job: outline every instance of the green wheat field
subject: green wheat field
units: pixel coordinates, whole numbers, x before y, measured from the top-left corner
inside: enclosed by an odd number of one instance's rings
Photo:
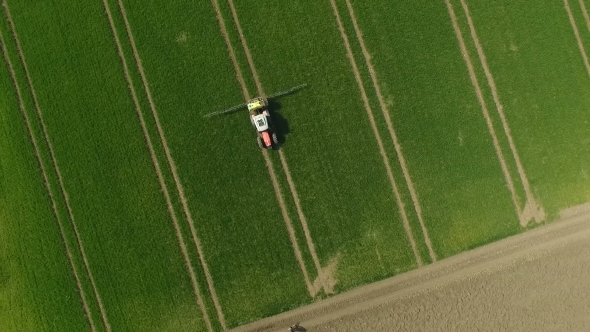
[[[410,1],[308,0],[275,1],[3,0],[0,16],[1,55],[0,62],[0,331],[223,331],[430,264],[462,252],[558,220],[562,210],[590,201],[590,72],[586,52],[590,51],[589,1],[463,0]],[[204,115],[245,102],[245,98],[272,94],[305,83],[307,87],[270,103],[283,141],[279,151],[260,151],[246,111],[206,119]]]

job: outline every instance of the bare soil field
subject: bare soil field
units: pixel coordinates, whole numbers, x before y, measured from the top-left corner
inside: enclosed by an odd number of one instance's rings
[[[237,328],[231,331],[244,332],[282,331],[297,321],[301,326],[300,331],[529,331],[590,331],[590,283],[590,215],[585,208],[574,209],[569,213],[564,213],[568,218],[443,260],[413,271],[379,282],[279,315]]]

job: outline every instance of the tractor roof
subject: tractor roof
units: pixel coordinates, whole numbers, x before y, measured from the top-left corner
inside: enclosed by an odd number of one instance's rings
[[[252,115],[252,121],[256,128],[258,132],[262,132],[268,129],[270,127],[269,126],[266,115],[264,114],[260,114],[256,115]]]

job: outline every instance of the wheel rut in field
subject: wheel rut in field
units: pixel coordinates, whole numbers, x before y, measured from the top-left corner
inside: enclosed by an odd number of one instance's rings
[[[590,32],[590,17],[587,9],[585,5],[584,0],[579,0],[579,4],[581,8],[584,19],[586,24],[586,28],[588,29],[588,32]],[[590,64],[589,66],[588,61],[587,59],[585,64],[589,75],[590,75]],[[587,58],[587,55],[585,51],[584,54]],[[568,5],[567,1],[564,5]]]
[[[525,205],[519,216],[519,220],[522,227],[525,227],[529,221],[533,220],[538,223],[544,221],[546,217],[544,210],[537,201],[534,196],[515,144],[509,125],[504,112],[504,108],[500,100],[498,90],[491,72],[489,68],[483,48],[477,35],[467,4],[465,0],[460,0],[463,9],[466,16],[471,35],[476,47],[479,59],[484,71],[486,79],[491,90],[496,109],[500,118],[505,135],[508,141],[509,147],[513,156],[521,183],[525,192]]]
[[[206,260],[202,245],[197,233],[194,220],[190,211],[184,190],[174,161],[164,133],[152,95],[142,62],[138,52],[124,6],[121,0],[117,1],[120,9],[125,27],[137,68],[138,68],[144,89],[147,96],[149,106],[156,125],[157,131],[165,153],[166,159],[171,170],[176,189],[179,195],[184,213],[188,223],[193,242],[196,248],[200,262],[205,274],[205,277],[212,300],[218,316],[219,321],[223,329],[227,329],[224,315],[218,297],[216,293],[212,276]]]
[[[324,282],[323,286],[325,294],[333,294],[333,287],[325,282],[329,279],[324,274],[313,241],[306,218],[301,206],[301,202],[293,180],[289,168],[285,155],[282,150],[278,150],[278,152],[282,167],[285,174],[290,191],[295,205],[297,213],[301,223],[308,248],[318,274],[317,280],[318,279]],[[257,88],[258,96],[264,96],[265,94],[250,51],[248,46],[234,5],[233,0],[228,0],[231,12],[238,31],[239,36],[253,77]]]
[[[57,177],[59,187],[64,200],[70,222],[76,239],[77,247],[80,252],[86,273],[88,277],[96,300],[100,311],[101,318],[106,330],[110,332],[111,329],[107,314],[90,267],[89,261],[84,248],[82,241],[74,216],[67,191],[66,191],[62,175],[54,151],[42,113],[32,81],[26,60],[25,59],[15,25],[10,12],[7,2],[3,0],[2,4],[9,24],[12,36],[16,45],[17,51],[24,70],[27,86],[30,91],[32,97],[36,115],[40,123],[44,141],[47,146],[53,168]],[[19,98],[22,98],[22,94],[19,94]],[[12,75],[16,74],[12,70]],[[15,77],[15,85],[16,83],[16,75]]]
[[[364,57],[380,107],[384,116],[390,136],[394,145],[398,160],[400,164],[405,181],[412,200],[429,254],[430,258],[434,263],[437,259],[427,229],[423,220],[421,205],[407,166],[405,159],[402,152],[402,148],[394,129],[389,110],[381,92],[380,86],[378,82],[376,72],[371,62],[371,57],[366,47],[362,33],[358,25],[356,17],[350,0],[346,0],[347,8],[352,21],[356,36],[361,48],[362,53]]]
[[[587,331],[587,321],[576,318],[587,316],[588,299],[584,296],[587,292],[587,286],[579,288],[577,295],[572,296],[572,286],[584,284],[590,270],[584,267],[588,262],[588,241],[590,237],[590,217],[587,203],[581,212],[564,219],[440,260],[421,269],[417,269],[349,291],[321,301],[235,328],[231,332],[273,332],[282,330],[297,321],[309,331],[404,331],[480,331],[505,330],[507,326],[514,326],[519,331],[564,330]],[[564,256],[555,253],[577,253],[582,259],[574,259],[564,263]],[[539,303],[539,294],[547,292],[546,285],[557,289]],[[555,319],[572,310],[577,307],[576,312],[564,319]],[[569,328],[576,319],[580,323],[574,329]],[[555,316],[556,307],[563,307],[562,312]],[[528,264],[534,261],[541,263],[534,268]],[[510,308],[497,305],[502,301],[506,302]],[[547,319],[541,324],[537,324],[544,314]],[[536,309],[523,313],[524,307]],[[547,308],[541,314],[537,312],[540,308]],[[543,329],[550,325],[555,329]],[[507,301],[507,296],[516,301]],[[536,317],[530,317],[534,311]]]
[[[293,223],[288,215],[284,199],[271,161],[266,150],[261,150],[268,169],[271,180],[287,229],[296,258],[303,274],[307,289],[311,297],[315,297],[319,291],[323,288],[325,293],[329,294],[333,292],[333,287],[328,284],[329,277],[324,277],[320,263],[310,234],[308,225],[304,214],[302,210],[300,201],[283,152],[279,150],[278,152],[281,163],[286,176],[288,185],[293,198],[298,215],[302,225],[308,247],[318,274],[316,280],[312,283],[306,268],[293,226]],[[230,41],[217,0],[212,0],[218,20],[220,21],[220,28],[226,42],[235,71],[242,89],[244,98],[247,100],[251,98],[246,87],[241,70],[233,52],[233,48]],[[237,28],[241,43],[249,64],[259,95],[264,96],[263,89],[241,27],[233,1],[228,1],[234,22]]]
[[[28,135],[33,147],[35,153],[35,157],[40,169],[45,189],[47,191],[51,204],[52,213],[55,216],[63,246],[73,275],[76,283],[76,287],[80,297],[82,306],[92,332],[97,330],[90,311],[87,298],[82,286],[79,272],[75,266],[72,251],[66,237],[62,219],[59,215],[55,196],[52,187],[48,178],[48,172],[41,158],[40,148],[33,132],[31,124],[31,120],[27,114],[25,108],[23,96],[17,81],[15,72],[8,54],[2,34],[0,32],[0,45],[2,49],[3,56],[6,62],[17,97],[20,111],[25,123]]]
[[[393,174],[389,159],[385,151],[382,140],[379,134],[374,117],[360,74],[360,72],[354,59],[350,44],[342,23],[338,9],[334,0],[330,0],[331,5],[335,16],[339,31],[345,47],[346,53],[348,58],[357,84],[360,92],[364,107],[366,112],[379,149],[387,174],[388,178],[400,212],[404,229],[406,233],[416,261],[419,267],[424,264],[418,250],[415,239],[413,235],[400,193]]]
[[[240,69],[238,65],[237,60],[234,49],[229,38],[226,25],[221,13],[219,5],[218,0],[211,0],[218,22],[220,26],[220,30],[224,39],[226,46],[227,46],[230,58],[235,70],[236,77],[242,90],[242,95],[247,101],[250,97],[244,78]]]
[[[457,17],[450,0],[445,0],[455,34],[457,38],[462,56],[466,64],[467,69],[490,134],[492,138],[495,151],[498,159],[508,188],[510,192],[512,201],[521,226],[524,227],[533,219],[538,223],[544,221],[546,216],[544,210],[537,202],[533,195],[514,143],[512,137],[508,123],[505,117],[494,80],[487,64],[479,39],[476,34],[474,26],[465,1],[461,0],[461,4],[467,19],[471,35],[476,47],[479,58],[492,93],[497,110],[501,120],[505,135],[508,141],[511,152],[514,158],[522,186],[525,192],[525,204],[523,209],[521,205],[512,176],[509,171],[507,162],[499,142],[497,134],[483,95],[482,89],[478,82],[473,63],[470,56],[464,39],[462,33],[458,24]]]
[[[166,204],[169,213],[172,220],[176,235],[191,282],[197,305],[201,312],[207,328],[210,332],[214,331],[211,321],[204,304],[203,297],[199,289],[195,271],[194,270],[188,253],[188,249],[181,232],[179,221],[173,206],[169,191],[166,185],[162,170],[158,161],[152,141],[150,137],[141,107],[133,83],[125,57],[121,43],[119,39],[114,21],[107,0],[103,0],[104,7],[117,49],[124,73],[141,127],[156,173]]]
[[[577,26],[570,7],[569,0],[563,0],[564,4],[564,9],[566,10],[578,47],[588,74],[590,77],[590,64],[587,53],[584,46]],[[587,27],[590,32],[590,18],[587,11],[583,0],[579,0],[579,2],[585,21]]]

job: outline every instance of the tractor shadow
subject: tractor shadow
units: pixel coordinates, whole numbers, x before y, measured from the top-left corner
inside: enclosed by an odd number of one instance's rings
[[[289,122],[279,111],[281,108],[280,102],[272,100],[269,100],[268,108],[270,117],[276,131],[279,143],[276,149],[280,149],[286,142],[286,135],[290,133]]]
[[[288,329],[289,331],[302,332],[307,332],[307,329],[302,326],[301,326],[298,324],[296,324],[294,328],[292,327]]]

